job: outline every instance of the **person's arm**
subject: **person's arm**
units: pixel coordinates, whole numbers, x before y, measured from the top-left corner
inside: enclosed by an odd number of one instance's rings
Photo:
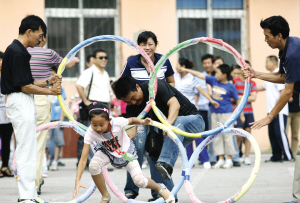
[[[264,118],[256,122],[250,123],[252,129],[259,129],[266,125],[268,125],[274,118],[274,117],[278,115],[278,114],[284,107],[287,103],[290,98],[293,94],[294,85],[294,81],[293,83],[285,83],[285,88],[281,94],[280,97],[275,106],[269,114]]]
[[[172,97],[171,97],[167,103],[168,107],[169,107],[168,116],[167,121],[168,119],[168,123],[172,125],[175,121],[177,118],[179,113],[180,105],[176,97],[174,96]]]
[[[127,124],[130,125],[148,125],[152,120],[149,118],[143,119],[143,120],[136,117],[130,117],[132,118],[128,118],[129,123]]]
[[[219,103],[213,100],[209,94],[207,93],[209,92],[207,92],[199,86],[195,88],[205,97],[209,100],[212,105],[214,105],[214,106],[216,109],[219,108]]]
[[[170,75],[172,76],[166,77],[167,84],[168,82],[171,86],[175,87],[175,82],[174,75]]]
[[[74,198],[78,195],[78,191],[80,187],[86,188],[85,187],[80,181],[82,175],[86,166],[87,162],[88,155],[89,153],[90,145],[85,143],[84,144],[83,149],[81,154],[80,161],[79,160],[77,171],[75,183],[75,189],[73,194],[73,198]]]
[[[240,119],[242,123],[245,123],[245,117],[243,111],[242,111],[240,115]],[[235,100],[236,104],[239,105],[239,104],[241,100],[242,99],[237,99],[239,100]]]
[[[196,107],[198,111],[199,109],[198,102],[199,98],[199,94],[195,94],[194,96],[195,104]]]
[[[204,74],[198,71],[193,70],[181,67],[181,68],[178,69],[179,74],[181,72],[186,72],[190,73],[195,76],[201,79],[207,80],[206,79],[206,78]]]
[[[78,57],[74,57],[66,64],[65,68],[68,69],[72,68],[72,67],[76,65],[74,64],[79,64],[80,62],[79,58]]]
[[[251,92],[248,98],[247,102],[255,102],[256,101],[257,93],[258,92]],[[243,96],[244,95],[239,95],[240,100]]]
[[[264,89],[263,85],[258,85],[257,88],[258,91],[265,91],[265,87]]]
[[[278,72],[268,73],[266,73],[255,71],[250,67],[248,65],[243,71],[243,73],[246,78],[250,76],[253,78],[257,78],[262,80],[271,82],[275,83],[279,83],[284,84],[285,82],[285,74],[282,74]]]
[[[54,74],[56,75],[52,75],[48,80],[34,80],[33,84],[34,82],[34,86],[35,85],[39,87],[45,87],[49,84],[50,85],[56,84],[54,83],[61,84],[62,80],[62,76],[60,75]]]
[[[83,87],[80,85],[76,84],[76,88],[82,100],[86,106],[89,106],[92,102],[88,100],[88,99],[85,93],[84,87]]]
[[[30,85],[21,86],[21,91],[24,93],[32,94],[43,95],[60,95],[62,93],[62,89],[60,85],[53,85],[53,87],[48,89],[49,88],[42,88],[38,86],[32,84],[28,84]]]

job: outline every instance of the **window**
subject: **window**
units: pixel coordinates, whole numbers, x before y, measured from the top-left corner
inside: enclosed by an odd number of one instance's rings
[[[177,12],[179,35],[179,43],[189,39],[201,37],[211,37],[221,39],[236,49],[245,59],[246,55],[246,13],[244,0],[185,0],[187,1],[177,0]],[[209,53],[215,56],[221,56],[226,64],[231,65],[236,63],[231,54],[210,46],[200,43],[183,49],[179,53],[179,57],[183,56],[194,62],[196,70],[203,71],[201,58],[204,54]],[[205,2],[207,6],[199,7],[200,1],[203,6]]]
[[[45,0],[45,15],[48,28],[48,41],[47,46],[55,51],[63,57],[75,46],[81,42],[89,38],[101,35],[118,35],[118,15],[117,0],[63,0],[65,1],[57,0]],[[85,61],[87,54],[92,54],[94,49],[104,49],[107,53],[109,58],[106,70],[111,77],[115,77],[115,73],[121,72],[120,71],[119,63],[116,62],[117,49],[116,48],[118,42],[108,41],[103,42],[96,42],[80,50],[77,55],[80,59],[80,64],[69,70],[63,72],[63,77],[76,78],[86,69]]]

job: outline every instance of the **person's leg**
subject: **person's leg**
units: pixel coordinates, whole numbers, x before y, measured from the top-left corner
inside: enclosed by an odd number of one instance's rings
[[[48,131],[44,130],[37,133],[37,158],[36,179],[36,188],[39,194],[40,194],[40,185],[41,187],[43,181],[42,172],[44,156]],[[47,123],[49,123],[51,118],[51,105],[47,95],[35,95],[34,98],[35,104],[37,111],[37,126]]]
[[[65,145],[64,138],[64,129],[60,128],[54,128],[56,129],[52,129],[54,130],[54,134],[51,136],[54,137],[55,148],[55,152],[54,159],[51,166],[51,170],[57,170],[58,168],[58,161],[59,155],[61,151],[62,147],[63,146]]]
[[[133,141],[135,145],[137,152],[138,158],[138,162],[141,167],[143,163],[143,158],[145,150],[145,144],[147,136],[148,130],[148,126],[138,126],[137,129],[136,135],[136,139]],[[126,196],[127,193],[127,197],[131,197],[134,199],[139,193],[139,189],[134,183],[131,176],[127,170],[127,175],[126,184],[124,190]]]
[[[279,124],[279,119],[278,114],[271,122],[268,126],[268,130],[270,143],[272,148],[272,157],[269,159],[272,161],[281,161],[282,159],[282,152],[276,138],[276,132],[278,135],[278,130],[280,133]]]
[[[283,154],[284,160],[289,160],[293,159],[293,156],[289,146],[289,144],[287,136],[285,133],[285,129],[287,120],[287,115],[282,114],[278,114],[279,120],[279,132],[275,135],[277,135],[277,141],[280,147]]]
[[[291,125],[291,135],[292,133],[291,140],[291,150],[293,154],[293,157],[296,157],[297,150],[299,142],[299,133],[300,117],[300,112],[297,112],[293,113],[293,115]]]
[[[28,94],[20,93],[12,93],[7,96],[6,109],[6,113],[12,124],[16,138],[17,143],[16,154],[16,161],[18,172],[18,187],[20,199],[32,199],[36,198],[37,194],[35,185],[36,171],[37,148],[36,129],[36,111],[34,103],[33,96]]]
[[[300,147],[299,145],[296,155],[295,168],[294,172],[293,187],[293,197],[295,202],[300,202]]]
[[[189,160],[193,153],[193,143],[190,143],[190,144],[186,146],[186,151],[188,159]]]
[[[1,169],[7,171],[7,169],[8,169],[8,173],[11,174],[8,168],[9,156],[10,158],[10,143],[12,135],[13,130],[11,122],[7,124],[0,124],[0,130],[2,146],[1,157],[2,155],[2,165]]]

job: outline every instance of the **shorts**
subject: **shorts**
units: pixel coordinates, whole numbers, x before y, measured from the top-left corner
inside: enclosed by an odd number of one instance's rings
[[[49,138],[47,140],[46,144],[46,148],[50,148],[51,146],[52,141],[55,145],[56,146],[60,147],[65,145],[64,138],[64,129],[60,128],[53,128],[55,129],[50,129],[49,132]]]
[[[242,123],[240,119],[240,117],[238,117],[234,123],[234,127],[240,127],[244,129],[246,128],[250,128],[250,126],[251,128],[250,123],[254,122],[254,118],[253,113],[246,113],[248,114],[244,114],[245,118],[245,123]]]

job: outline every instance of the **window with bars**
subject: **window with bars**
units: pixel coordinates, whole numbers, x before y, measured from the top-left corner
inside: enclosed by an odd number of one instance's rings
[[[246,22],[245,0],[177,0],[177,15],[178,21],[179,43],[189,39],[200,37],[211,37],[220,39],[234,47],[245,59],[246,55]],[[215,56],[221,56],[226,64],[230,65],[235,64],[235,61],[231,54],[221,50],[212,47],[205,44],[199,43],[199,44],[190,46],[184,49],[179,52],[179,57],[185,57],[194,62],[196,70],[203,71],[201,58],[204,54],[209,53]]]
[[[75,46],[79,43],[89,38],[101,35],[118,35],[117,31],[118,29],[118,15],[117,0],[63,0],[65,1],[57,0],[45,0],[45,15],[48,28],[48,38],[47,47],[54,50],[63,57]],[[92,54],[95,49],[103,49],[106,51],[109,58],[106,70],[111,77],[115,77],[115,73],[119,72],[119,63],[116,62],[116,55],[118,50],[116,48],[116,42],[108,41],[100,42],[96,42],[82,49],[77,54],[81,61],[79,65],[77,65],[70,70],[64,71],[63,76],[70,78],[76,78],[86,69],[85,60],[87,55]]]

